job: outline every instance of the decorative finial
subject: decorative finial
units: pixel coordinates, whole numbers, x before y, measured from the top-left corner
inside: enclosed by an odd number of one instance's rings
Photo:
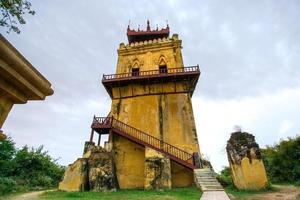
[[[166,20],[167,25],[167,29],[169,29],[168,20]]]
[[[140,31],[140,25],[138,25],[138,31]]]
[[[147,22],[147,31],[150,31],[150,23],[148,19]]]
[[[130,30],[130,21],[131,23],[130,19],[129,22],[127,30]]]
[[[158,31],[158,24],[156,24],[156,31]]]

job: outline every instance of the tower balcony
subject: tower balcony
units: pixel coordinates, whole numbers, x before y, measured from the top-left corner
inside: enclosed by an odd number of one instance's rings
[[[130,84],[155,84],[164,83],[185,81],[189,83],[189,92],[193,93],[194,90],[201,72],[200,71],[199,65],[195,66],[191,66],[179,68],[173,68],[152,70],[132,72],[130,73],[124,73],[103,75],[102,83],[109,94],[113,99],[112,90],[113,87],[121,87],[126,86]]]

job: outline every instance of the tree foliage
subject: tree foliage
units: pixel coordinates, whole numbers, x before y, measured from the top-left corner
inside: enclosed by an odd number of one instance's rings
[[[48,153],[48,152],[43,150],[43,146],[36,148],[30,148],[27,146],[25,146],[20,149],[16,149],[14,142],[10,137],[5,140],[0,142],[0,194],[11,192],[15,190],[18,190],[18,186],[29,188],[43,188],[56,187],[61,179],[64,172],[64,167],[58,165],[56,160],[52,159]]]
[[[33,15],[35,14],[35,11],[31,9],[31,4],[29,1],[25,0],[0,0],[0,10],[2,15],[0,21],[0,26],[8,28],[8,34],[11,30],[17,33],[20,33],[20,29],[18,28],[18,24],[25,24],[26,22],[24,18],[24,15],[28,13],[28,14]]]
[[[221,172],[221,173],[217,175],[217,178],[220,183],[223,187],[233,187],[233,183],[231,175],[230,167],[225,166]]]
[[[0,176],[8,176],[12,173],[11,170],[11,162],[16,152],[15,144],[11,138],[8,138],[0,142]]]
[[[272,146],[268,146],[267,148],[262,150],[262,153],[264,162],[268,176],[271,182],[276,183],[284,182],[291,183],[295,183],[296,181],[300,181],[300,136],[293,138],[288,138],[287,140],[283,140],[278,144]]]

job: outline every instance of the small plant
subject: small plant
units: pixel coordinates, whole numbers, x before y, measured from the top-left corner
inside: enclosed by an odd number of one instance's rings
[[[221,173],[217,175],[217,178],[220,183],[223,187],[234,187],[231,175],[230,168],[228,167],[224,167],[224,168],[221,172]]]

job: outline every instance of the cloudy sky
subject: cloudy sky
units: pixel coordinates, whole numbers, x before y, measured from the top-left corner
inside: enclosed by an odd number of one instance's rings
[[[1,28],[1,33],[51,82],[55,93],[44,101],[31,102],[25,105],[15,105],[2,129],[16,141],[18,147],[26,144],[36,147],[43,144],[53,157],[60,158],[59,162],[64,165],[71,163],[82,154],[84,141],[88,140],[92,115],[106,116],[110,108],[110,99],[100,82],[103,73],[114,73],[117,60],[117,50],[119,43],[126,42],[126,29],[130,19],[132,27],[144,27],[148,18],[153,26],[165,27],[167,19],[172,33],[178,33],[183,42],[183,56],[185,66],[200,64],[202,73],[193,97],[193,103],[199,141],[202,153],[209,158],[217,171],[228,164],[225,152],[225,146],[234,125],[240,125],[244,130],[253,133],[260,146],[271,145],[283,138],[300,134],[300,33],[300,1],[267,1],[263,0],[251,1],[198,1],[163,1],[159,0],[153,1],[141,0],[137,1],[95,0],[82,1],[76,0],[32,0],[33,8],[36,12],[36,16],[26,16],[27,24],[21,27],[21,35],[13,33],[7,34],[5,29]]]

